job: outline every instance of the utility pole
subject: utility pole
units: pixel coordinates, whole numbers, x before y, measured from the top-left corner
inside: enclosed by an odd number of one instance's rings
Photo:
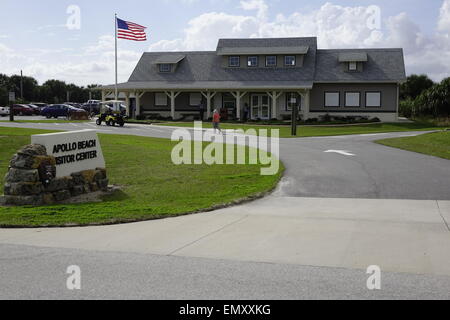
[[[293,136],[297,136],[297,127],[298,109],[298,105],[296,105],[292,107],[292,120],[291,135]]]
[[[15,92],[10,92],[9,95],[9,99],[10,109],[9,107],[10,115],[10,121],[13,122],[14,122],[14,110],[15,96]]]
[[[20,83],[21,97],[22,103],[24,98],[23,95],[23,73],[21,69],[21,78]]]

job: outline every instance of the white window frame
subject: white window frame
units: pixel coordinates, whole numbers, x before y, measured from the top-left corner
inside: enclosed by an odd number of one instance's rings
[[[379,92],[366,92],[366,107],[369,108],[380,108],[382,105],[382,96],[381,91],[377,91]],[[370,95],[375,96],[373,95],[377,95],[377,98],[379,102],[378,105],[373,103],[368,103],[371,102],[370,97],[369,99]]]
[[[339,108],[340,106],[340,92],[325,92],[325,98],[324,107],[328,107]],[[337,104],[329,104],[331,94],[332,95],[334,96],[332,97],[333,101],[335,101],[337,95]]]
[[[155,106],[168,106],[168,98],[166,94],[164,93],[155,93]]]
[[[229,67],[240,67],[240,56],[230,56],[228,60]],[[233,59],[237,59],[234,61],[237,61],[237,64],[234,64],[232,63]]]
[[[189,97],[190,105],[191,106],[199,106],[201,104],[202,98],[202,94],[200,93],[190,93],[190,99]]]
[[[248,67],[252,68],[257,67],[258,67],[259,63],[259,59],[258,56],[249,56],[247,60],[247,63]],[[252,59],[255,59],[255,65],[252,64]]]
[[[357,69],[357,62],[349,62],[348,66],[348,70],[351,71],[357,71],[358,67]]]
[[[271,56],[266,56],[265,63],[266,67],[276,67],[278,63],[277,60],[278,60],[277,56],[273,55],[269,55]],[[273,58],[273,57],[275,58],[275,62],[274,64],[270,64],[268,63],[269,59],[269,58]]]
[[[298,93],[292,92],[287,92],[286,95],[286,111],[292,111],[292,105],[298,106],[299,104],[299,98],[300,100],[300,104],[301,106],[302,97]],[[295,98],[295,103],[291,100]]]
[[[357,108],[361,107],[361,93],[359,92],[345,92],[345,107],[352,108]]]
[[[288,55],[290,56],[285,56],[285,66],[296,66],[296,56],[292,55]],[[289,64],[287,63],[287,59],[290,59],[288,58],[293,58],[292,61],[294,63]]]

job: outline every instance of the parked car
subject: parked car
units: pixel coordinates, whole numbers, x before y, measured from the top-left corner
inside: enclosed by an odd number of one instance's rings
[[[33,109],[33,113],[36,115],[40,115],[41,113],[41,108],[33,104],[28,104],[27,106]]]
[[[9,116],[10,112],[9,111],[9,107],[0,107],[0,116],[3,117]]]
[[[36,106],[39,107],[40,112],[41,111],[46,107],[49,105],[45,103],[40,103],[32,102],[31,104]]]
[[[51,105],[47,107],[42,110],[41,115],[44,116],[49,119],[52,118],[64,117],[68,118],[71,113],[86,113],[86,111],[82,109],[76,108],[69,105],[63,104],[59,104],[57,105]]]
[[[96,115],[100,113],[100,103],[86,103],[81,106],[82,109],[86,111],[91,115]],[[94,101],[93,99],[92,101]]]
[[[63,104],[67,105],[77,108],[79,108],[79,110],[82,106],[82,104],[70,102],[66,102]]]
[[[34,114],[34,110],[30,107],[28,105],[17,104],[13,106],[14,115],[19,115],[23,116],[25,115],[30,116]]]

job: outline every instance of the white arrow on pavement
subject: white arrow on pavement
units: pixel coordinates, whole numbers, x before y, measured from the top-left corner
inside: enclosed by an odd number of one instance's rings
[[[329,150],[327,151],[323,151],[326,153],[336,153],[347,156],[354,156],[356,155],[348,151],[342,150]]]

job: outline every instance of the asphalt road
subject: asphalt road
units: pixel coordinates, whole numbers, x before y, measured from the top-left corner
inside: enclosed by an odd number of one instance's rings
[[[450,162],[447,160],[379,145],[372,141],[387,138],[422,134],[423,132],[396,133],[291,139],[280,139],[280,157],[287,169],[279,190],[279,196],[300,197],[343,198],[388,199],[441,200],[450,200]],[[12,124],[5,122],[0,122],[0,126],[10,126],[59,130],[70,130],[97,129],[100,133],[133,135],[163,138],[170,138],[175,128],[141,125],[128,125],[123,128],[98,127],[93,123],[69,124],[57,123],[23,123]],[[337,153],[325,153],[330,150],[336,150],[347,151],[355,156],[348,156]]]
[[[243,262],[183,257],[178,257],[124,253],[86,251],[82,250],[40,248],[23,246],[0,245],[1,257],[0,272],[0,299],[143,299],[162,300],[166,299],[233,300],[262,299],[266,300],[331,299],[450,299],[450,278],[446,277],[392,273],[383,273],[381,290],[369,291],[366,284],[369,276],[362,270],[357,270],[278,264]],[[67,268],[72,265],[78,265],[81,270],[81,290],[68,290],[66,284],[68,276]]]
[[[222,212],[125,226],[78,230],[69,233],[62,230],[0,231],[0,299],[289,299],[450,299],[450,277],[439,273],[439,262],[444,263],[449,258],[442,247],[448,244],[448,226],[438,208],[431,211],[431,202],[422,208],[423,203],[417,202],[417,213],[408,214],[416,204],[411,202],[387,213],[389,203],[380,202],[383,211],[374,216],[369,202],[369,211],[360,212],[362,207],[353,200],[348,201],[339,214],[331,214],[334,202],[318,203],[302,197],[324,198],[397,199],[450,200],[450,161],[377,145],[372,140],[419,134],[414,132],[385,134],[295,139],[281,139],[280,156],[287,168],[286,175],[272,198],[265,199],[261,208],[256,203]],[[121,128],[98,127],[93,123],[61,124],[13,124],[0,122],[0,126],[9,126],[61,130],[99,129],[100,133],[133,135],[169,138],[175,129],[166,127],[131,125]],[[382,271],[382,290],[371,291],[365,286],[368,276],[361,267],[351,267],[360,264],[366,266],[372,257],[395,260],[392,269],[411,273]],[[79,265],[82,271],[82,290],[72,292],[66,288],[66,268],[71,265]],[[275,257],[283,252],[291,253],[293,261],[318,261],[314,263],[267,262],[272,253]],[[177,246],[179,255],[174,255],[172,250],[157,255],[160,246]],[[83,238],[96,239],[96,245],[106,250],[88,249],[90,241],[83,242]],[[187,245],[169,241],[177,231]],[[220,259],[215,256],[241,257],[243,251],[250,253],[242,259]],[[309,207],[314,203],[318,207],[310,212],[306,210],[297,211],[298,206]],[[213,226],[209,231],[197,223],[204,220]],[[283,211],[278,213],[272,207],[278,202]],[[419,274],[413,270],[430,270],[430,274]],[[328,258],[330,265],[345,267],[322,267]],[[290,256],[284,256],[273,261],[290,260]],[[258,260],[250,254],[257,254],[265,259]],[[253,244],[246,247],[245,239]],[[448,269],[442,265],[443,274]],[[261,214],[262,208],[269,212]]]

